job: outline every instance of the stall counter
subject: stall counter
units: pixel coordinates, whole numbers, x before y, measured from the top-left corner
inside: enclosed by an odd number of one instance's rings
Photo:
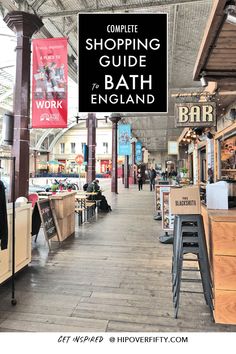
[[[74,234],[75,230],[75,198],[76,192],[72,191],[74,192],[64,192],[58,193],[49,197],[52,202],[53,207],[55,211],[60,230],[61,235],[59,236],[61,237],[60,241],[64,240],[68,237]],[[52,241],[58,241],[55,237]]]
[[[214,306],[214,318],[216,323],[231,324],[236,324],[236,209],[222,210],[217,210],[207,209],[205,205],[201,207],[203,218],[207,244],[213,282]]]
[[[22,205],[16,206],[15,231],[15,259],[16,265],[15,270],[16,272],[20,270],[30,263],[31,259],[31,235],[32,209],[31,204],[24,204]],[[8,248],[5,250],[0,250],[0,284],[6,280],[11,277],[12,271],[12,204],[7,204],[8,230]]]

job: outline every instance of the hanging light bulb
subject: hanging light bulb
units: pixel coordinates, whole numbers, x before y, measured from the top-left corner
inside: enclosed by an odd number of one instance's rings
[[[206,73],[204,70],[203,73],[202,71],[200,75],[201,75],[200,81],[202,86],[202,87],[206,87],[208,84],[207,80],[205,79]]]

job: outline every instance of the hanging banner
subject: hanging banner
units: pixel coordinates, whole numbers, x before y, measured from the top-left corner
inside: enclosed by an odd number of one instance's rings
[[[128,157],[131,153],[131,125],[129,124],[120,124],[118,127],[118,155],[128,155]]]
[[[137,141],[136,144],[136,163],[142,162],[142,143],[139,141]]]
[[[167,77],[167,13],[145,14],[126,14],[99,14],[78,14],[79,77],[79,112],[168,112]]]
[[[67,128],[67,94],[68,80],[67,57],[67,38],[50,38],[48,39],[35,39],[32,41],[33,45],[33,62],[32,85],[32,128]]]

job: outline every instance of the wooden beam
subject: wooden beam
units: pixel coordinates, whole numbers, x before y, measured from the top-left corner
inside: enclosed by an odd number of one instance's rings
[[[220,131],[215,134],[214,138],[215,140],[231,132],[236,131],[236,123],[233,123],[233,124]]]
[[[180,143],[185,136],[188,131],[189,131],[189,128],[184,128],[177,140],[178,143]]]
[[[236,91],[220,91],[217,93],[221,96],[235,96],[236,95]]]
[[[211,81],[207,84],[209,85],[201,92],[189,92],[175,93],[171,94],[171,97],[181,98],[182,97],[193,97],[200,96],[205,97],[214,94],[217,88],[217,83],[213,81]]]
[[[194,70],[193,79],[196,81],[200,79],[200,74],[204,69],[211,51],[214,43],[217,39],[222,26],[225,20],[226,15],[224,14],[224,10],[227,0],[214,0],[212,10],[206,26],[205,33],[199,50]]]

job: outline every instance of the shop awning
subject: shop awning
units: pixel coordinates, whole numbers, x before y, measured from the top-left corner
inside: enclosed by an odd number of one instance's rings
[[[217,81],[221,86],[227,84],[227,85],[231,84],[234,90],[236,87],[236,34],[236,24],[229,24],[226,20],[227,16],[225,9],[229,2],[226,0],[215,0],[207,25],[202,43],[198,55],[194,71],[194,80],[200,80],[202,72],[204,73],[207,80]]]

